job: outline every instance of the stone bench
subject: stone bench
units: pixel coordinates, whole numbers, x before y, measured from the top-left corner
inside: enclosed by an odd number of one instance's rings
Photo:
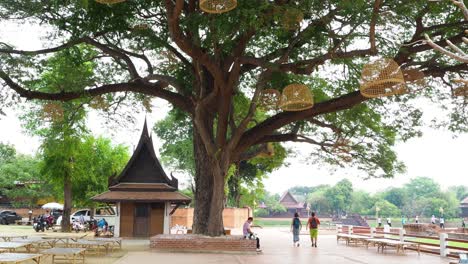
[[[152,250],[176,252],[199,252],[222,253],[254,254],[256,254],[256,240],[245,239],[243,236],[227,236],[213,237],[191,234],[184,235],[180,234],[175,234],[171,235],[157,235],[150,238],[150,247]]]

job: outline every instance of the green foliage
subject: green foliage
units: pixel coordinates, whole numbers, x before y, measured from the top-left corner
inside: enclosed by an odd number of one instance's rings
[[[403,187],[407,190],[408,196],[412,199],[422,197],[428,197],[432,196],[433,197],[437,196],[440,192],[440,186],[433,180],[429,178],[425,177],[419,177],[414,179],[413,179],[407,184]]]
[[[408,190],[404,188],[390,188],[383,192],[380,196],[391,203],[400,208],[402,208],[407,201],[408,199]]]
[[[40,169],[40,158],[18,154],[9,157],[7,161],[0,162],[0,192],[7,196],[12,202],[14,206],[35,207],[39,199],[50,197],[52,194],[48,190],[50,189],[50,185],[45,182],[41,176]],[[10,146],[10,153],[16,153],[14,148]]]
[[[16,153],[16,149],[11,145],[3,143],[0,142],[0,164],[6,163],[9,162],[15,158]]]
[[[345,179],[339,182],[331,188],[325,191],[324,195],[327,200],[330,201],[331,206],[335,212],[339,215],[347,211],[350,205],[351,198],[353,190],[352,184],[349,180]]]
[[[397,216],[401,215],[401,211],[398,207],[391,203],[385,200],[380,200],[376,202],[374,208],[373,206],[373,211],[375,212],[377,207],[380,208],[379,215],[383,217]]]
[[[74,156],[73,165],[73,173],[79,177],[73,177],[72,187],[74,206],[79,207],[94,205],[90,198],[96,195],[104,192],[108,190],[109,178],[117,176],[123,169],[129,159],[128,148],[122,145],[113,146],[110,139],[100,137],[96,138],[88,136],[78,145],[77,150]]]
[[[468,186],[459,185],[457,186],[453,186],[449,187],[449,191],[455,193],[456,198],[460,201],[461,201],[465,198],[468,197]]]

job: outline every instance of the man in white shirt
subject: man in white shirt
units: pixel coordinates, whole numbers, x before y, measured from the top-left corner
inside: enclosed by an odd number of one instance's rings
[[[392,227],[391,220],[391,219],[389,216],[387,219],[387,225],[391,227]]]
[[[251,229],[251,225],[253,221],[253,217],[249,217],[245,223],[244,222],[243,229],[243,234],[246,239],[251,239],[255,238],[257,242],[257,251],[261,251],[260,249],[260,245],[259,238],[255,236]]]
[[[440,228],[444,229],[445,228],[444,224],[445,222],[443,217],[440,217],[439,221],[440,225]]]
[[[382,225],[382,220],[379,216],[377,220],[378,226],[379,227],[383,226]]]

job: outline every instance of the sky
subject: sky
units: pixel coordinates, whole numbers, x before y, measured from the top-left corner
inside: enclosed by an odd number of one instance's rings
[[[291,187],[299,185],[308,186],[323,184],[334,184],[344,178],[350,179],[355,188],[375,192],[393,186],[400,186],[406,183],[412,178],[420,176],[430,177],[436,181],[444,188],[457,184],[468,185],[468,173],[466,169],[468,142],[468,134],[455,136],[446,131],[427,128],[422,129],[424,133],[422,137],[398,143],[395,148],[400,160],[404,162],[407,168],[406,172],[391,179],[377,179],[363,180],[355,169],[349,168],[339,169],[323,164],[307,164],[308,145],[293,143],[285,145],[296,150],[298,155],[286,159],[289,166],[285,166],[273,172],[265,182],[265,187],[269,192],[280,193]],[[24,133],[16,112],[12,110],[6,110],[7,116],[0,116],[0,142],[13,144],[20,153],[31,154],[36,152],[40,144],[38,139]],[[45,33],[38,25],[28,25],[16,26],[0,22],[0,42],[13,43],[17,48],[29,50],[43,48],[46,42]],[[132,150],[137,143],[146,114],[137,115],[137,124],[116,130],[110,129],[103,125],[104,120],[93,113],[88,122],[89,127],[93,134],[109,137],[117,144],[125,144]],[[153,100],[153,113],[146,115],[150,127],[157,121],[162,119],[168,110],[168,106],[163,100]],[[437,109],[429,105],[424,105],[425,113],[437,115]],[[174,173],[182,183],[186,180],[188,176]],[[162,144],[156,137],[154,141],[156,152]],[[166,167],[167,174],[171,171]]]

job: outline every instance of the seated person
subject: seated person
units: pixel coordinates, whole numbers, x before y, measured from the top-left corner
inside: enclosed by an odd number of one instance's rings
[[[251,239],[255,237],[257,244],[257,250],[258,252],[262,250],[260,250],[260,245],[259,238],[254,236],[256,235],[252,232],[251,227],[253,221],[253,217],[249,217],[245,223],[244,222],[243,229],[243,234],[246,239]]]

